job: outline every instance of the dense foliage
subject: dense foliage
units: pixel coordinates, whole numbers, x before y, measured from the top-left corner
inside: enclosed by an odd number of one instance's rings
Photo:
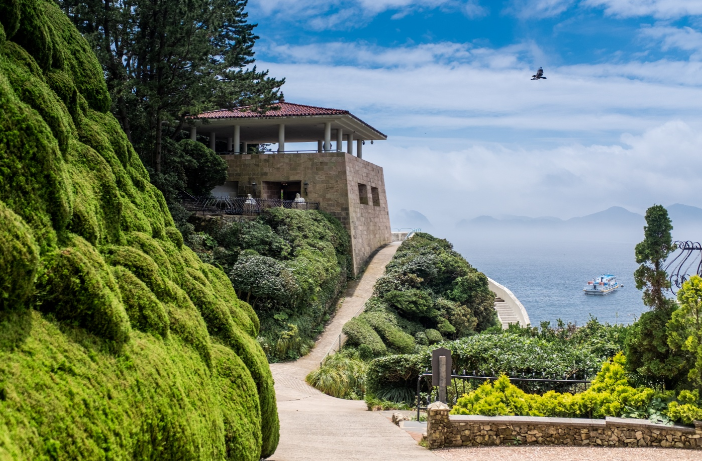
[[[504,332],[479,334],[453,341],[446,341],[431,347],[423,348],[414,354],[391,355],[373,360],[368,367],[366,387],[369,394],[389,399],[389,395],[404,396],[405,401],[415,394],[417,378],[421,373],[430,368],[431,350],[437,347],[445,347],[451,350],[454,368],[462,372],[487,376],[497,376],[501,375],[542,377],[554,379],[589,379],[595,376],[603,362],[623,348],[624,327],[602,324],[592,318],[585,326],[578,328],[561,324],[552,329],[547,323],[540,328],[522,328],[515,326]],[[544,391],[544,385],[531,383],[518,383],[521,388],[528,391]]]
[[[89,45],[58,7],[48,0],[0,2],[0,286],[0,459],[220,459],[257,460],[273,453],[278,443],[278,421],[271,373],[257,338],[260,322],[249,305],[239,300],[225,273],[199,259],[182,241],[160,192],[150,184],[148,174],[115,118],[109,113],[110,97],[100,67]]]
[[[674,388],[684,383],[687,374],[685,354],[679,349],[671,348],[668,343],[667,325],[678,307],[674,300],[666,296],[666,291],[671,285],[664,267],[665,261],[675,248],[671,236],[672,224],[666,209],[659,205],[654,205],[647,210],[645,218],[647,224],[644,228],[644,240],[636,245],[635,252],[636,262],[642,265],[634,273],[637,289],[643,290],[643,303],[652,310],[645,312],[633,326],[627,340],[627,365],[630,371],[638,374],[653,382],[663,383],[666,388]]]
[[[265,106],[279,98],[278,91],[283,82],[269,77],[254,66],[254,43],[258,38],[253,32],[255,25],[247,23],[246,0],[139,0],[121,1],[99,0],[55,0],[94,48],[107,80],[107,86],[112,98],[112,111],[144,162],[154,169],[157,181],[165,181],[160,177],[171,157],[179,157],[182,146],[175,142],[182,138],[187,117],[204,111],[241,105]]]
[[[497,317],[494,308],[494,294],[489,290],[486,276],[472,267],[462,256],[453,250],[450,243],[425,233],[417,233],[411,239],[404,241],[386,268],[386,272],[375,284],[373,297],[366,303],[365,312],[343,326],[349,345],[358,347],[361,356],[367,359],[391,353],[412,353],[416,345],[432,344],[447,338],[459,338],[496,325]]]
[[[475,390],[458,399],[452,410],[452,414],[508,415],[601,418],[608,416],[648,418],[656,422],[678,421],[690,424],[695,419],[702,417],[702,403],[697,392],[682,391],[677,397],[674,392],[658,392],[653,389],[644,387],[633,387],[627,378],[624,356],[620,353],[610,362],[606,362],[587,390],[574,394],[551,391],[544,394],[528,394],[512,384],[506,376],[502,376],[493,383],[487,382]]]
[[[355,356],[355,354],[344,351],[344,352],[327,356],[324,360],[320,368],[308,374],[306,381],[312,386],[327,394],[338,398],[353,399],[359,399],[364,397],[365,391],[365,375],[367,363]]]
[[[274,208],[252,221],[225,222],[220,219],[209,219],[201,225],[203,232],[189,235],[186,241],[204,260],[220,267],[227,272],[238,295],[252,305],[261,321],[260,341],[270,361],[293,359],[306,354],[332,313],[339,295],[344,287],[351,267],[350,252],[350,239],[346,230],[338,220],[324,212]]]

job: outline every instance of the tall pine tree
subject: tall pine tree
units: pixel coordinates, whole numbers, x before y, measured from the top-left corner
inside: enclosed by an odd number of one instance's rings
[[[258,71],[254,64],[255,25],[247,22],[248,14],[244,11],[248,0],[56,0],[93,46],[103,67],[113,103],[112,110],[145,164],[151,167],[152,179],[169,198],[175,189],[183,187],[185,173],[181,165],[188,162],[187,155],[177,142],[183,138],[186,118],[206,110],[246,105],[263,108],[280,98],[280,87],[285,81],[269,77],[267,71]]]

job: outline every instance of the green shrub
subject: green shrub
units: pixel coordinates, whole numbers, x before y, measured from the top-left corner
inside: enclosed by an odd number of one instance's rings
[[[71,246],[47,255],[37,285],[37,302],[40,310],[51,313],[58,319],[73,322],[95,333],[120,344],[128,341],[131,327],[122,302],[119,288],[104,260],[91,245],[82,239],[74,238]]]
[[[394,290],[385,294],[384,300],[398,309],[399,311],[408,316],[417,318],[427,316],[430,312],[433,305],[433,301],[429,295],[423,291],[416,289],[412,289],[405,291],[398,291]]]
[[[307,383],[326,394],[339,398],[352,399],[358,399],[363,398],[365,391],[365,374],[367,366],[365,362],[354,357],[346,355],[343,353],[337,353],[325,358],[320,368],[308,374],[306,378]]]
[[[342,331],[348,338],[348,344],[350,345],[365,346],[369,350],[373,357],[375,357],[386,354],[387,348],[378,334],[367,322],[360,318],[357,317],[352,319],[344,325]]]
[[[627,364],[628,370],[655,382],[664,383],[666,388],[674,388],[680,383],[685,383],[689,369],[686,351],[671,349],[668,343],[667,326],[678,307],[672,304],[665,308],[657,309],[643,313],[639,319],[632,325],[626,339],[625,351],[628,359]]]
[[[2,251],[0,255],[0,311],[16,306],[24,305],[33,293],[35,278],[39,262],[39,252],[30,230],[22,219],[0,201],[0,247]]]
[[[624,356],[620,354],[610,362],[606,362],[587,390],[577,394],[548,392],[542,396],[537,394],[528,394],[510,383],[506,376],[502,376],[493,383],[487,382],[474,391],[461,397],[451,411],[452,414],[506,415],[577,417],[603,418],[607,416],[622,416],[625,411],[643,411],[650,405],[656,392],[649,388],[635,388],[630,385],[626,377]]]
[[[407,401],[408,395],[414,395],[417,383],[417,378],[429,365],[426,354],[403,354],[401,355],[391,355],[375,359],[370,362],[366,375],[366,387],[367,393],[374,397],[379,396],[386,400],[393,396],[401,399],[396,401]]]
[[[444,340],[440,332],[434,329],[428,329],[423,333],[425,333],[427,340],[428,341],[430,345],[438,343]]]
[[[376,311],[374,312],[364,312],[359,317],[370,325],[382,338],[389,349],[397,353],[410,353],[414,351],[415,343],[413,338],[398,327],[395,322],[395,318],[387,312]]]
[[[191,234],[186,243],[203,259],[226,270],[239,296],[251,305],[261,320],[260,341],[270,361],[294,359],[306,353],[332,312],[345,285],[350,266],[348,234],[335,218],[321,212],[275,208],[266,211],[255,220],[229,223],[219,219],[207,219],[198,224],[199,233]],[[290,324],[296,328],[295,336],[290,334]]]
[[[686,351],[687,361],[684,369],[688,370],[687,378],[692,385],[698,387],[702,386],[702,277],[695,275],[684,283],[677,296],[679,303],[679,308],[672,314],[671,319],[667,324],[667,343],[675,351]]]

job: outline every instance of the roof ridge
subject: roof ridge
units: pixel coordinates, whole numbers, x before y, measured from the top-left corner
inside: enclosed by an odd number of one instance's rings
[[[273,105],[282,104],[292,105],[300,107],[305,107],[317,109],[336,111],[344,112],[349,113],[349,111],[344,109],[328,108],[326,107],[316,106],[305,104],[292,103],[285,101],[279,101],[281,102],[273,103]]]

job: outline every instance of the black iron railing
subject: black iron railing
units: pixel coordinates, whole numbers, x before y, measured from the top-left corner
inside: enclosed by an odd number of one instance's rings
[[[587,385],[591,383],[591,380],[567,379],[568,378],[560,379],[529,377],[522,376],[520,377],[508,377],[511,382],[537,384],[541,391],[556,390],[563,392],[576,385]],[[416,399],[417,411],[417,419],[419,422],[420,414],[420,410],[426,410],[428,405],[432,402],[432,395],[436,394],[438,399],[438,386],[431,386],[431,381],[432,373],[426,372],[419,375],[417,381]],[[486,381],[487,380],[495,381],[500,378],[497,376],[488,376],[473,374],[466,374],[465,369],[463,374],[451,374],[451,380],[454,390],[451,405],[455,405],[459,395],[458,386],[459,387],[458,381],[461,381],[462,390],[461,395],[466,393],[466,383],[472,380]],[[426,403],[422,407],[421,396],[421,388],[422,380],[429,377],[427,385],[429,391],[426,395]]]
[[[195,197],[188,194],[183,194],[182,201],[183,206],[190,211],[207,213],[211,213],[235,215],[256,215],[261,213],[267,209],[281,207],[290,209],[311,210],[319,210],[320,206],[319,202],[303,202],[292,200],[270,199],[239,197],[235,198],[229,197]]]

